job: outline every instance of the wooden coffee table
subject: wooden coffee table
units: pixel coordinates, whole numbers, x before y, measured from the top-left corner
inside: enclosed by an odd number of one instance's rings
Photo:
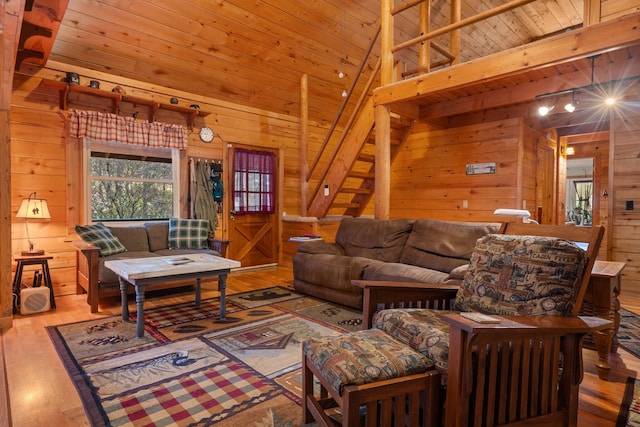
[[[226,285],[226,278],[232,268],[236,268],[241,266],[240,262],[234,260],[206,254],[190,254],[171,256],[126,259],[106,261],[104,265],[118,275],[120,285],[122,305],[122,321],[128,321],[129,315],[128,302],[126,288],[129,283],[135,287],[137,309],[136,336],[141,338],[144,334],[144,311],[145,287],[150,284],[187,279],[196,279],[195,305],[199,308],[201,296],[201,278],[218,276],[218,289],[220,293],[220,320],[226,320],[226,303],[225,299]]]

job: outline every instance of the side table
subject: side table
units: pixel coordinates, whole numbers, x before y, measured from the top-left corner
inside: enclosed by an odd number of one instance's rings
[[[585,342],[585,347],[594,348],[598,353],[599,360],[596,365],[600,379],[606,379],[609,371],[608,357],[610,352],[616,352],[618,347],[617,335],[620,323],[620,316],[619,312],[620,304],[618,298],[621,291],[621,273],[625,266],[625,262],[605,261],[596,260],[593,267],[589,284],[583,301],[582,314],[595,316],[613,321],[613,328],[603,330],[595,333],[591,341],[588,336]]]
[[[17,264],[13,284],[13,293],[16,295],[17,303],[14,307],[14,314],[16,313],[20,303],[20,291],[24,266],[35,265],[40,265],[42,269],[43,279],[44,285],[50,289],[50,305],[52,309],[56,308],[50,273],[48,265],[48,260],[53,259],[53,256],[43,255],[37,255],[35,256],[19,256],[15,257]]]

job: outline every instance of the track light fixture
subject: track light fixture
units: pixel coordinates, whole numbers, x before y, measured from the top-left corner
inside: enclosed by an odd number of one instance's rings
[[[578,103],[575,99],[575,91],[572,91],[571,94],[571,102],[567,103],[564,107],[564,108],[567,112],[572,113],[575,111],[577,103]]]
[[[594,83],[595,63],[595,59],[598,55],[591,57],[591,83],[586,86],[578,87],[571,89],[566,89],[547,93],[535,96],[536,99],[545,98],[547,103],[539,107],[537,112],[541,116],[546,116],[553,108],[549,102],[549,98],[561,95],[571,94],[571,101],[564,106],[565,111],[572,113],[575,111],[579,102],[575,98],[575,93],[581,91],[590,92],[596,96],[601,98],[606,106],[613,106],[616,102],[616,98],[613,93],[615,87],[620,83],[629,80],[638,80],[638,76],[615,80],[605,83]]]

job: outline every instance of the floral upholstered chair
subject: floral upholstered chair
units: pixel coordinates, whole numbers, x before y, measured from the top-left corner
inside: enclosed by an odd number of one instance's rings
[[[431,359],[440,375],[441,384],[446,393],[444,408],[444,425],[449,426],[482,426],[505,425],[526,421],[542,425],[575,426],[577,421],[578,388],[582,378],[581,343],[584,335],[610,326],[610,321],[578,315],[603,233],[600,227],[575,227],[522,224],[505,224],[501,234],[491,234],[477,240],[462,286],[457,291],[426,285],[358,282],[365,292],[365,327],[377,328]],[[486,323],[464,317],[467,312],[478,312],[490,316]],[[585,252],[575,242],[589,243]]]

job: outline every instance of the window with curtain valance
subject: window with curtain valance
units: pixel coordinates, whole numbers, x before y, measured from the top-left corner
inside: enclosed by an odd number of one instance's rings
[[[188,134],[186,129],[179,125],[169,124],[158,122],[138,122],[132,117],[123,117],[115,114],[90,111],[73,110],[70,114],[70,136],[79,138],[86,137],[104,141],[117,141],[121,143],[140,145],[148,147],[169,148],[181,150],[186,150],[188,143]]]

